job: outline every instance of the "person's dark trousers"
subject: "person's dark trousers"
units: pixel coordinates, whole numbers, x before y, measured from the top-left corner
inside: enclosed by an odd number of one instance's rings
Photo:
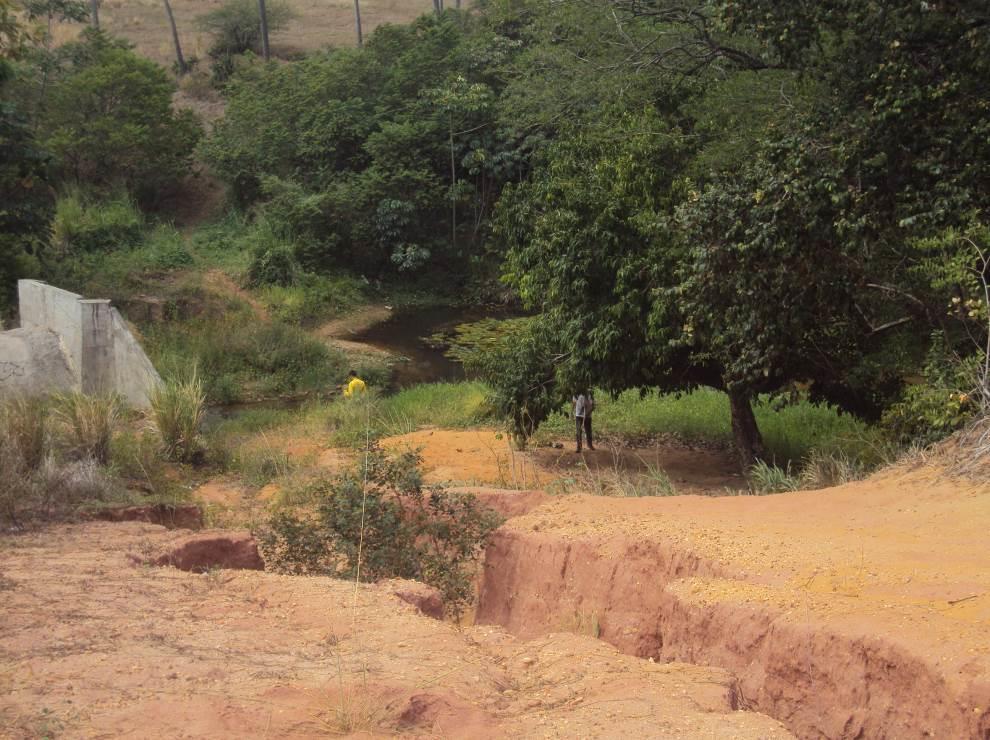
[[[588,450],[594,450],[592,434],[592,426],[591,415],[583,417],[575,417],[576,425],[576,449],[579,453],[582,448],[582,432],[587,441]]]

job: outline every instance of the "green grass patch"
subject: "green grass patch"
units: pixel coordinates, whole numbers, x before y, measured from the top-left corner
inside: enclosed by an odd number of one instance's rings
[[[369,428],[372,438],[410,433],[424,426],[435,426],[445,428],[464,428],[493,422],[486,400],[488,389],[484,384],[474,382],[424,384],[410,388],[391,396],[381,396],[371,392],[365,398],[341,399],[327,405],[318,413],[331,434],[331,442],[336,445],[349,446],[360,446],[364,444]]]
[[[732,436],[728,397],[723,392],[707,389],[700,389],[683,395],[649,394],[643,397],[635,390],[627,391],[614,399],[605,394],[596,394],[595,434],[633,438],[671,434],[684,439],[720,444],[731,444]],[[753,408],[770,455],[781,465],[802,460],[814,450],[826,450],[840,452],[859,458],[872,459],[879,435],[865,423],[847,414],[840,414],[834,407],[812,404],[804,401],[778,409],[764,398]],[[543,424],[537,434],[537,442],[560,436],[573,437],[573,419],[563,415],[554,415]]]
[[[262,323],[247,311],[218,317],[209,316],[191,320],[151,326],[146,332],[146,346],[153,362],[164,375],[179,375],[196,366],[202,377],[207,399],[215,403],[228,403],[317,391],[326,391],[342,381],[347,371],[347,361],[344,354],[311,337],[303,329],[278,322]]]
[[[344,275],[331,277],[308,274],[302,274],[295,285],[285,286],[271,285],[260,289],[260,296],[273,316],[284,322],[301,325],[311,325],[351,311],[366,301],[364,284],[356,278]]]

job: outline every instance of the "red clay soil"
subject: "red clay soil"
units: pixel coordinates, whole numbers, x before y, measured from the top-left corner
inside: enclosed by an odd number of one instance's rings
[[[602,638],[630,655],[724,667],[737,677],[743,704],[776,717],[798,736],[812,738],[918,737],[989,738],[990,726],[990,489],[941,479],[927,470],[889,474],[835,489],[760,497],[683,497],[624,499],[578,496],[562,497],[505,524],[487,551],[477,622],[503,625],[522,639],[546,633],[564,620],[595,623]]]
[[[738,710],[734,679],[724,670],[677,664],[655,664],[627,656],[586,634],[556,634],[523,643],[496,627],[462,628],[426,617],[394,595],[396,583],[359,587],[334,579],[280,576],[257,571],[212,571],[204,575],[134,564],[127,555],[148,555],[176,543],[178,534],[144,523],[89,523],[0,539],[0,733],[3,737],[228,738],[359,736],[472,738],[587,737],[782,738],[791,736],[777,722],[759,714]]]

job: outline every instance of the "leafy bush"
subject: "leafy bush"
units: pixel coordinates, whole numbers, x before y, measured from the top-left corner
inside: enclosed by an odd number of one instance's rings
[[[62,53],[73,62],[58,77],[52,86],[41,120],[44,144],[55,154],[66,178],[103,188],[122,185],[143,202],[154,202],[164,190],[186,174],[193,149],[201,134],[200,125],[192,111],[174,109],[171,101],[176,84],[161,67],[99,33],[85,32],[82,41],[67,45]]]
[[[214,83],[221,84],[231,76],[235,67],[234,57],[249,51],[261,53],[260,12],[257,0],[228,0],[220,7],[196,18],[199,27],[214,38],[207,52],[211,59]],[[269,33],[274,33],[284,28],[295,15],[286,3],[269,1],[266,5],[266,17]]]
[[[356,279],[346,276],[329,277],[302,273],[292,286],[270,285],[263,291],[263,298],[270,311],[279,319],[289,324],[304,325],[338,315],[360,304],[364,297],[364,285]]]
[[[73,188],[57,200],[53,228],[53,244],[65,254],[111,250],[133,247],[141,242],[144,225],[143,216],[131,199],[125,195],[118,195],[105,201],[92,201]]]
[[[160,386],[154,389],[150,398],[152,418],[161,438],[165,454],[170,459],[182,462],[192,462],[199,459],[203,450],[200,430],[205,409],[205,396],[202,383],[195,369],[187,379],[169,378]]]
[[[277,571],[292,573],[318,573],[341,577],[374,580],[393,577],[417,579],[437,588],[443,595],[447,610],[456,614],[471,600],[473,565],[491,533],[501,524],[501,518],[470,495],[452,494],[439,486],[425,487],[418,465],[422,459],[413,451],[389,458],[378,449],[372,451],[364,465],[353,473],[325,484],[315,520],[283,511],[276,514],[260,536],[268,565]]]
[[[62,441],[69,456],[75,459],[92,459],[104,465],[110,461],[111,441],[120,417],[122,408],[120,400],[115,396],[92,396],[79,393],[57,395],[54,400],[54,417],[62,434]]]
[[[172,226],[160,225],[147,238],[143,247],[147,254],[147,264],[162,270],[173,270],[191,266],[194,262],[194,258],[185,246],[185,242],[181,234]]]
[[[923,382],[907,386],[898,402],[894,403],[883,415],[881,424],[894,441],[904,447],[913,444],[926,445],[933,444],[964,427],[978,410],[978,405],[972,397],[976,383],[977,369],[980,358],[974,355],[962,363],[946,358],[939,341],[935,341],[925,368]]]
[[[255,250],[247,274],[247,281],[250,286],[257,287],[270,285],[285,286],[291,286],[297,282],[300,272],[300,268],[291,246],[283,243],[272,246],[261,247]]]

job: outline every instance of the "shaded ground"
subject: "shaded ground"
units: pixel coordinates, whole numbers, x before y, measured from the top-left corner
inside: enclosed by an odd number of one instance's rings
[[[148,554],[177,535],[154,525],[127,523],[60,527],[35,534],[0,539],[2,626],[0,633],[0,722],[5,737],[321,737],[329,735],[448,737],[690,737],[787,738],[778,724],[758,714],[736,711],[733,681],[724,671],[673,664],[653,664],[625,656],[589,636],[562,633],[523,643],[490,626],[462,630],[424,616],[392,595],[395,585],[353,587],[347,582],[242,571],[211,572],[201,575],[133,564],[127,553]]]

